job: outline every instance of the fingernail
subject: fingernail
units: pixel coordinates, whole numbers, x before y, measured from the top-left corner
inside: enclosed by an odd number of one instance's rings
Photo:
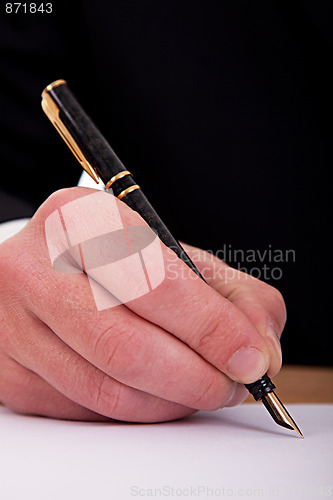
[[[235,383],[236,387],[234,392],[232,396],[224,406],[227,407],[231,407],[236,406],[240,404],[248,397],[249,393],[248,391],[243,384]]]
[[[252,383],[258,379],[266,372],[267,364],[268,364],[266,358],[263,353],[256,348],[252,347],[242,347],[234,353],[227,364],[227,368],[230,373],[231,377],[242,383]]]
[[[266,330],[266,335],[270,341],[274,349],[275,356],[276,354],[278,358],[278,362],[281,367],[282,361],[282,352],[280,343],[279,338],[275,330],[270,326],[268,326]]]

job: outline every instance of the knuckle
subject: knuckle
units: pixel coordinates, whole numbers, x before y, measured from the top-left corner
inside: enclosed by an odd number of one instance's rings
[[[265,283],[261,283],[261,287],[259,291],[260,295],[259,296],[269,307],[266,313],[269,321],[269,315],[271,318],[278,328],[282,330],[286,322],[287,314],[285,302],[283,297],[280,291],[274,287]]]
[[[140,331],[132,326],[120,317],[115,316],[105,327],[98,326],[95,330],[94,335],[95,339],[92,348],[94,357],[103,367],[105,371],[113,376],[122,378],[131,376],[131,373],[135,370],[138,365],[137,360],[140,358],[139,353],[143,347]]]
[[[286,307],[284,299],[281,293],[277,289],[273,288],[271,292],[271,297],[273,304],[273,308],[278,321],[280,327],[283,328],[285,324],[287,315]]]
[[[5,406],[18,413],[26,413],[31,411],[31,398],[26,394],[30,391],[29,380],[29,372],[26,372],[26,376],[24,379],[16,369],[16,364],[17,363],[4,356],[0,361],[0,365],[2,369],[0,375],[0,400]]]
[[[115,322],[108,321],[107,326],[101,326],[100,324],[96,324],[92,329],[91,333],[89,335],[92,339],[92,348],[93,356],[99,359],[104,359],[105,357],[110,339],[117,326]]]
[[[208,411],[216,410],[222,407],[223,401],[227,399],[221,390],[221,386],[218,382],[215,376],[209,376],[205,381],[201,383],[198,392],[199,396],[193,401],[193,407],[197,409]]]
[[[211,391],[215,384],[213,379],[210,380],[204,384],[202,383],[200,388],[199,391],[199,397],[193,401],[194,406],[195,404],[195,408],[201,409],[203,405],[203,407],[208,410],[214,408],[207,408],[207,403],[208,405],[211,398]]]
[[[93,410],[102,415],[106,416],[110,418],[117,418],[121,397],[121,389],[122,387],[120,383],[111,379],[107,375],[103,375],[95,384],[94,389],[92,393],[94,394],[92,405]]]
[[[216,346],[221,344],[221,341],[224,336],[224,332],[229,330],[229,319],[227,314],[224,315],[225,309],[221,304],[221,307],[213,312],[209,306],[202,312],[201,321],[197,322],[194,332],[194,336],[192,342],[195,350],[206,357],[212,351],[216,351]]]

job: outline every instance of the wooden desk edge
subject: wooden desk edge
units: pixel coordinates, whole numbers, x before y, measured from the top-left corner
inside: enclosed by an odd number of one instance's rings
[[[304,366],[292,365],[287,365],[283,367],[278,375],[272,379],[276,389],[276,393],[283,403],[333,403],[333,367]],[[250,403],[255,402],[252,396],[249,396],[244,403]]]

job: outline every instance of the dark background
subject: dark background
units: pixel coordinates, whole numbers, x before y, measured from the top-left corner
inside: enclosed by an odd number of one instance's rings
[[[135,178],[176,237],[186,242],[215,252],[226,249],[295,251],[295,259],[284,263],[229,261],[230,265],[251,268],[282,268],[282,278],[274,281],[268,270],[268,283],[278,288],[285,297],[288,313],[287,327],[282,338],[284,361],[290,363],[331,365],[332,347],[331,242],[331,188],[329,171],[332,165],[332,3],[328,1],[179,1],[130,0],[63,2],[53,2],[53,14],[5,14],[5,3],[1,4],[0,27],[0,107],[1,221],[31,215],[52,191],[77,184],[81,169],[40,109],[40,94],[44,87],[56,79],[64,78]]]

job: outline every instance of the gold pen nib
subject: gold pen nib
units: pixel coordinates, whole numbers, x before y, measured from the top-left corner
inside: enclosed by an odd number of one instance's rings
[[[272,391],[265,395],[262,399],[264,405],[271,415],[276,423],[282,426],[291,430],[296,430],[300,437],[304,439],[304,437],[300,430],[280,400],[275,393]]]

